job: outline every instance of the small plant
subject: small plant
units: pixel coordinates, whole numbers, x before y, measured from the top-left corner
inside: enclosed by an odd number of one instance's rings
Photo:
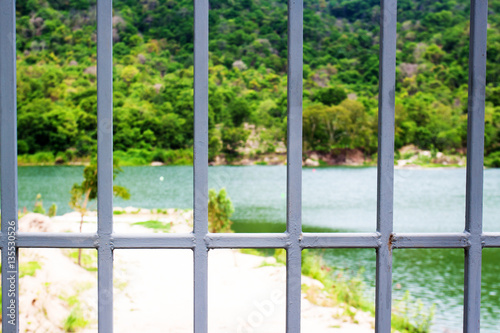
[[[97,250],[87,249],[80,250],[82,251],[76,250],[72,250],[68,253],[67,253],[70,258],[77,264],[79,259],[80,261],[79,265],[85,269],[90,272],[96,272],[97,270]]]
[[[233,214],[234,210],[233,204],[227,194],[226,190],[222,188],[217,195],[216,190],[212,189],[209,190],[208,216],[209,224],[209,231],[214,233],[217,232],[231,232],[231,227],[232,223],[229,219],[232,214]]]
[[[88,208],[89,202],[97,198],[97,164],[95,160],[83,169],[84,178],[83,182],[80,184],[75,183],[71,190],[71,199],[69,204],[71,208],[80,213],[81,217],[80,226],[80,232],[82,232],[83,220]],[[113,185],[113,194],[126,200],[130,198],[130,194],[126,188],[121,186]],[[118,160],[114,159],[113,162],[113,180],[122,170],[118,164]],[[81,249],[79,249],[78,265],[81,265]]]
[[[63,323],[63,327],[65,332],[77,332],[89,325],[89,320],[85,319],[84,308],[82,303],[80,300],[80,295],[82,291],[87,290],[93,285],[90,283],[88,284],[82,284],[77,286],[75,294],[70,296],[64,295],[60,295],[59,298],[67,303],[67,305],[70,310],[69,315],[64,319]]]
[[[57,212],[57,206],[54,202],[49,208],[48,212],[48,216],[51,217],[56,216]]]
[[[87,326],[89,322],[84,318],[83,313],[80,306],[79,301],[76,301],[76,302],[67,318],[65,320],[63,325],[65,332],[77,332],[78,330]]]
[[[430,309],[425,309],[421,300],[414,301],[410,295],[410,291],[407,291],[400,301],[396,302],[393,310],[392,321],[392,326],[402,333],[425,333],[430,332],[430,328],[435,314],[435,304],[432,305]]]
[[[160,232],[167,233],[169,232],[172,226],[172,224],[170,223],[166,223],[155,220],[151,220],[147,221],[134,223],[131,225],[137,225],[152,229],[156,232]]]
[[[42,195],[39,193],[38,193],[35,200],[34,211],[34,213],[45,214],[46,211],[45,210],[43,206]]]

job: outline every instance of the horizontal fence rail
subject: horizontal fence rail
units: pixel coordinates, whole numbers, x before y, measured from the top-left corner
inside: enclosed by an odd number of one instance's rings
[[[278,248],[287,248],[292,240],[289,233],[241,233],[236,234],[214,233],[207,233],[202,240],[208,249]],[[380,233],[301,233],[298,245],[301,249],[314,248],[371,248],[376,249],[389,245],[382,243],[383,238]],[[15,238],[18,248],[99,248],[101,241],[98,233],[89,233],[75,234],[61,233],[19,232]],[[112,234],[109,240],[112,249],[192,249],[196,247],[196,237],[192,234],[156,234],[148,235],[120,234]],[[416,248],[467,248],[471,246],[471,233],[392,233],[389,240],[391,249]],[[500,247],[500,233],[482,233],[479,238],[482,248]]]
[[[97,0],[98,165],[98,232],[77,234],[17,232],[17,175],[15,2],[11,0],[0,0],[0,62],[1,162],[1,222],[0,245],[2,253],[2,329],[4,333],[19,332],[18,248],[95,248],[98,252],[98,328],[100,333],[113,333],[113,250],[118,249],[192,249],[194,256],[194,333],[206,333],[208,329],[208,252],[212,249],[251,248],[282,248],[287,250],[287,289],[286,332],[300,332],[301,303],[301,250],[311,248],[371,248],[376,250],[376,332],[387,333],[391,332],[392,254],[394,249],[425,248],[463,248],[465,273],[464,287],[464,333],[479,332],[482,248],[500,247],[500,233],[482,233],[482,222],[485,76],[486,62],[487,0],[471,0],[468,130],[465,231],[461,233],[393,233],[394,133],[397,1],[393,0],[381,0],[379,115],[379,136],[377,186],[377,229],[371,233],[303,233],[301,213],[302,178],[302,106],[303,0],[291,0],[288,4],[288,84],[287,229],[286,233],[224,234],[208,232],[208,17],[209,10],[208,0],[194,0],[194,231],[188,234],[165,234],[143,235],[118,234],[113,232],[112,196],[113,192],[112,27],[112,4],[110,0]]]

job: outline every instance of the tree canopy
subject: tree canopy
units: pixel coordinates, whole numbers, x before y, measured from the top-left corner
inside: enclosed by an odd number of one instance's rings
[[[18,75],[18,146],[20,154],[50,153],[62,162],[94,154],[96,150],[96,17],[95,0],[31,0],[16,2]],[[114,144],[116,150],[126,152],[135,149],[152,152],[152,158],[168,162],[172,155],[167,152],[190,150],[193,144],[193,3],[187,0],[115,0],[113,20],[114,64],[113,72]],[[326,150],[337,147],[358,148],[369,154],[376,152],[380,1],[370,0],[306,0],[304,8],[304,148]],[[269,132],[274,141],[285,141],[286,133],[287,6],[285,0],[247,0],[241,1],[211,0],[209,16],[209,121],[211,140],[211,158],[221,153],[234,154],[245,141],[244,123],[248,123]],[[470,3],[466,0],[429,1],[399,0],[398,5],[398,24],[396,86],[396,148],[412,143],[422,148],[454,151],[466,146],[467,95]],[[500,0],[492,0],[489,4],[485,151],[488,155],[499,153],[500,113]]]

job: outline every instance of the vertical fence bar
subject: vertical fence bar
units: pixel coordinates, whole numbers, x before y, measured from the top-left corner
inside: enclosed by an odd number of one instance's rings
[[[484,142],[486,63],[487,35],[487,20],[488,4],[487,0],[471,0],[470,41],[469,62],[468,123],[467,150],[466,201],[466,223],[465,230],[470,233],[470,247],[465,249],[464,306],[464,333],[480,332],[481,269],[482,253],[481,235],[482,231],[483,187],[483,166]]]
[[[394,137],[395,115],[395,79],[396,57],[397,0],[381,0],[381,16],[379,82],[379,108],[378,141],[377,198],[377,230],[381,235],[381,246],[377,249],[376,268],[376,333],[391,333],[392,266],[392,253],[391,234],[393,230],[393,198],[394,168]]]
[[[16,43],[15,0],[0,0],[0,110],[1,116],[0,153],[1,169],[0,173],[1,181],[1,206],[2,278],[2,333],[14,333],[19,331],[19,317],[18,252],[16,238],[16,234],[18,226],[17,205],[17,144],[16,97]]]
[[[290,243],[287,249],[287,284],[286,288],[287,298],[286,327],[288,333],[300,332],[301,306],[301,248],[299,242],[302,231],[301,220],[302,170],[302,106],[303,54],[303,0],[288,0],[288,80],[287,95],[288,111],[287,152],[287,232],[290,238]]]
[[[194,170],[194,231],[195,237],[194,260],[194,333],[206,333],[208,328],[208,249],[204,239],[208,231],[208,60],[208,31],[209,27],[208,18],[208,0],[194,0]]]
[[[113,333],[113,253],[111,238],[113,227],[113,120],[113,112],[112,96],[113,92],[113,82],[112,71],[113,67],[112,42],[112,0],[98,0],[97,5],[97,95],[98,103],[97,107],[98,119],[98,232],[99,239],[98,256],[98,328],[100,333]]]

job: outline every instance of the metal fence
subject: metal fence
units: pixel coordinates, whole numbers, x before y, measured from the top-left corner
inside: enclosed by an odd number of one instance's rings
[[[393,234],[394,123],[395,103],[396,26],[397,0],[381,0],[378,177],[378,190],[377,229],[372,233],[303,233],[301,229],[302,116],[303,0],[290,0],[288,4],[288,143],[287,176],[287,231],[283,233],[253,234],[214,234],[208,232],[208,31],[208,0],[194,0],[194,231],[190,234],[124,235],[113,233],[112,184],[113,180],[112,69],[112,0],[97,0],[98,157],[98,233],[71,234],[18,232],[16,109],[16,75],[15,0],[0,0],[0,99],[1,121],[1,229],[0,244],[2,252],[2,328],[4,333],[19,332],[18,263],[18,248],[93,248],[98,250],[98,328],[100,333],[113,333],[113,249],[192,249],[194,254],[194,332],[199,333],[207,332],[207,287],[208,253],[209,249],[236,248],[286,248],[287,290],[286,329],[289,333],[300,332],[301,304],[301,250],[305,248],[372,248],[376,250],[376,332],[391,333],[392,250],[400,248],[463,248],[465,253],[464,311],[464,333],[480,332],[481,263],[483,247],[500,247],[500,233],[482,233],[484,117],[485,95],[487,12],[487,0],[471,0],[467,166],[465,230],[461,233],[415,234]]]

